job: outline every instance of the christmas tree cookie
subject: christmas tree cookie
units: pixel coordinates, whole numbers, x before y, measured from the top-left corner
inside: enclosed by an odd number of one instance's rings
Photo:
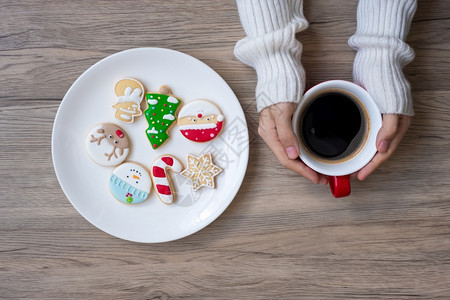
[[[148,138],[153,149],[156,149],[162,145],[169,137],[167,132],[176,119],[175,115],[177,110],[181,103],[181,100],[171,94],[171,90],[166,86],[161,86],[158,93],[146,93],[146,100],[148,104],[148,108],[144,111],[149,126],[146,132]]]

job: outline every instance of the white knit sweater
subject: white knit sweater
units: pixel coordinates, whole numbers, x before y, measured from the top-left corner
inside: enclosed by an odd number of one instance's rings
[[[236,0],[242,24],[247,36],[236,44],[235,55],[239,60],[255,69],[258,77],[258,81],[255,94],[258,112],[268,106],[281,102],[298,102],[302,95],[305,85],[305,73],[300,61],[302,46],[300,42],[295,39],[295,34],[307,28],[308,24],[303,15],[303,0]],[[364,87],[374,99],[383,113],[414,115],[409,82],[405,79],[402,68],[414,59],[414,51],[404,42],[417,6],[417,0],[360,0],[357,12],[357,31],[349,40],[349,45],[358,52],[355,57],[353,73],[354,82]]]

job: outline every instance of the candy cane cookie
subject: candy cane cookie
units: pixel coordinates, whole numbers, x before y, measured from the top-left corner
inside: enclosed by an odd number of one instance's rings
[[[153,163],[151,169],[151,174],[153,178],[153,184],[160,200],[164,203],[168,205],[174,203],[174,191],[172,183],[170,178],[167,173],[167,169],[171,169],[172,171],[177,173],[181,172],[183,167],[181,163],[178,159],[171,155],[166,154],[157,158]]]

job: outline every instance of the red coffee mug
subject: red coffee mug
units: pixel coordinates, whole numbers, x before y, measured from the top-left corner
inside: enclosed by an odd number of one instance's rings
[[[318,84],[307,91],[302,98],[293,116],[292,124],[295,133],[299,141],[300,155],[300,159],[311,168],[321,174],[327,175],[331,191],[335,198],[349,196],[351,192],[350,179],[350,174],[356,172],[365,166],[373,157],[377,151],[376,146],[376,136],[382,124],[381,114],[376,104],[365,89],[355,84],[347,81],[339,80],[332,80]],[[337,157],[325,157],[313,152],[307,145],[302,135],[301,127],[305,112],[311,103],[319,97],[328,93],[334,93],[342,95],[352,100],[357,106],[360,111],[361,117],[361,128],[357,135],[357,139],[351,141],[347,149]]]

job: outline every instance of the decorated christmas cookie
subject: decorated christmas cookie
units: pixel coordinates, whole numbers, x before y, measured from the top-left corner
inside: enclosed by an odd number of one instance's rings
[[[116,83],[115,88],[115,93],[117,97],[115,102],[113,106],[116,110],[115,117],[121,121],[128,123],[132,123],[135,117],[139,116],[143,113],[140,108],[141,104],[144,94],[144,88],[141,82],[134,79],[127,78],[121,80]]]
[[[130,204],[137,204],[147,199],[151,190],[152,184],[150,176],[146,168],[138,163],[132,162],[125,162],[114,169],[110,177],[110,191],[115,198],[122,202]]]
[[[168,204],[172,204],[174,201],[174,190],[170,178],[167,173],[167,170],[170,169],[174,172],[179,173],[182,169],[182,164],[178,159],[173,156],[169,155],[162,155],[155,160],[152,165],[151,172],[153,179],[153,183],[156,190],[158,196],[163,203]]]
[[[197,157],[189,154],[187,160],[188,164],[188,168],[184,170],[181,174],[191,180],[193,185],[193,190],[195,191],[204,186],[209,187],[214,189],[215,187],[214,177],[220,173],[223,170],[217,166],[213,164],[211,154],[207,153],[199,157]]]
[[[223,125],[224,117],[218,107],[208,100],[194,100],[183,106],[178,116],[178,126],[183,136],[192,141],[197,142],[206,142],[215,138],[220,132]]]
[[[170,89],[166,86],[161,86],[159,93],[147,93],[146,96],[148,107],[145,111],[145,116],[148,122],[149,126],[146,132],[148,138],[153,149],[156,149],[162,145],[169,137],[167,132],[176,119],[176,113],[177,109],[181,103],[181,100],[172,95]]]
[[[100,165],[105,166],[115,166],[123,162],[126,158],[128,156],[130,143],[127,135],[123,129],[116,125],[111,123],[105,123],[96,126],[90,130],[86,138],[85,144],[89,155],[91,159]]]

